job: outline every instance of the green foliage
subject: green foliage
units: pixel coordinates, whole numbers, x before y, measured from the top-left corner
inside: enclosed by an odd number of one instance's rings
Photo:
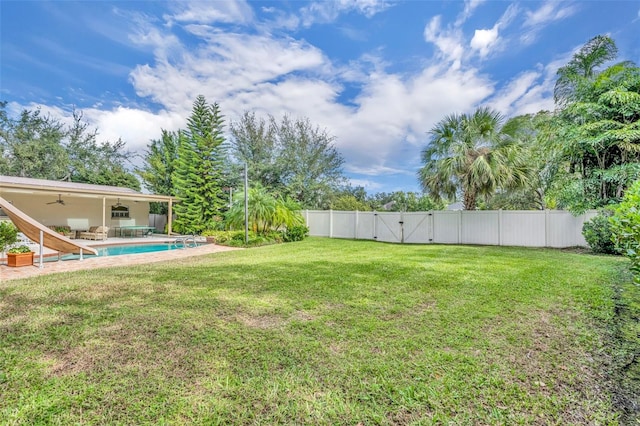
[[[216,220],[220,215],[227,204],[226,196],[223,189],[226,154],[226,147],[223,132],[223,120],[218,104],[208,105],[204,96],[200,95],[194,103],[191,116],[187,119],[187,130],[179,132],[178,137],[177,157],[171,179],[176,195],[182,202],[175,204],[176,223],[183,232],[198,234],[205,230],[214,228]]]
[[[19,117],[15,120],[8,117],[5,110],[7,102],[0,102],[0,152],[3,156],[0,160],[0,174],[36,178],[128,187],[136,190],[140,190],[140,183],[133,174],[126,170],[132,155],[125,150],[125,143],[121,140],[114,142],[97,142],[97,130],[90,130],[88,124],[84,122],[82,112],[72,111],[73,123],[67,126],[49,116],[43,116],[40,110],[23,110]]]
[[[6,251],[7,247],[11,246],[17,242],[17,238],[18,230],[13,223],[6,221],[0,221],[0,253]]]
[[[304,225],[293,226],[288,228],[283,232],[283,236],[284,242],[292,242],[301,241],[305,239],[309,234],[309,228]]]
[[[616,57],[617,51],[614,41],[604,36],[597,36],[586,44],[574,57],[568,65],[560,69],[558,82],[556,86],[558,105],[562,107],[559,114],[560,125],[557,129],[556,135],[565,165],[556,182],[556,191],[560,205],[578,213],[591,208],[598,208],[619,202],[627,187],[640,176],[640,68],[629,62],[618,63],[603,70],[597,68]]]
[[[582,231],[583,235],[589,246],[594,253],[613,254],[618,254],[613,238],[613,233],[610,218],[613,214],[613,210],[605,209],[599,212],[597,216],[584,223]]]
[[[261,185],[269,191],[295,200],[305,208],[328,208],[334,194],[344,181],[342,166],[344,160],[334,145],[334,137],[311,123],[307,117],[294,120],[285,115],[279,123],[270,115],[268,121],[256,118],[255,114],[245,113],[239,122],[231,124],[232,144],[233,157],[240,163],[248,163],[250,181]]]
[[[24,245],[19,245],[21,246],[14,247],[8,250],[7,253],[16,254],[20,254],[29,253],[32,251],[31,250],[28,246]]]
[[[163,129],[161,138],[153,140],[147,147],[145,154],[145,163],[143,167],[137,171],[147,189],[153,193],[165,195],[175,195],[175,191],[173,183],[173,177],[179,141],[179,137],[177,132],[170,132]],[[167,214],[168,206],[164,203],[154,203],[151,207],[151,212],[159,214]]]
[[[610,220],[616,246],[620,251],[630,259],[631,263],[630,269],[634,275],[635,282],[640,283],[640,180],[638,180],[628,189],[622,202],[615,208],[615,212]]]
[[[331,209],[335,210],[344,211],[371,211],[372,207],[365,201],[358,200],[355,196],[347,194],[337,196],[330,204]]]
[[[528,179],[529,167],[520,155],[521,147],[509,134],[503,131],[503,118],[499,113],[488,108],[479,108],[472,114],[453,114],[446,117],[436,124],[430,131],[431,138],[428,146],[423,150],[422,157],[424,164],[419,173],[419,179],[424,190],[437,200],[443,197],[454,200],[458,192],[462,193],[465,209],[472,210],[476,208],[478,199],[483,196],[490,196],[498,189],[523,187]]]
[[[257,233],[263,234],[281,229],[304,224],[304,219],[299,211],[300,207],[295,201],[270,194],[267,189],[259,185],[257,185],[249,189],[248,199],[249,229]],[[234,229],[244,228],[245,219],[244,204],[244,194],[240,193],[235,199],[236,200],[225,216],[227,226]]]

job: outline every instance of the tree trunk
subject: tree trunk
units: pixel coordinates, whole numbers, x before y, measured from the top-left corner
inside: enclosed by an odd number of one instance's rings
[[[471,191],[465,191],[464,196],[464,200],[463,201],[465,210],[475,210],[476,208],[476,196],[475,192]]]

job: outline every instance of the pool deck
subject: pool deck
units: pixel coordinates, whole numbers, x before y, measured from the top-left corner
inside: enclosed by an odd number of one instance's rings
[[[21,267],[8,267],[3,260],[0,266],[0,281],[19,279],[55,273],[74,271],[79,270],[112,267],[171,261],[173,264],[175,260],[219,252],[237,250],[241,248],[228,247],[211,244],[206,244],[194,248],[157,252],[112,256],[86,258],[82,260],[50,261],[45,261],[42,269],[38,265]],[[99,246],[110,245],[152,243],[174,241],[175,237],[152,236],[141,238],[110,238],[105,241],[82,241],[89,246]]]

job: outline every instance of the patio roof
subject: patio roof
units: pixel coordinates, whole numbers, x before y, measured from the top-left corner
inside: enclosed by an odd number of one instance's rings
[[[5,193],[45,193],[67,195],[72,195],[91,198],[119,198],[123,200],[131,200],[157,202],[177,202],[179,200],[172,196],[149,194],[145,194],[128,188],[61,181],[57,181],[0,175],[0,192]]]

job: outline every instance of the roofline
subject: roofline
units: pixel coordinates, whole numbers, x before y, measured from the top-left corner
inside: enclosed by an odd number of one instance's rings
[[[49,186],[0,182],[0,193],[41,193],[58,194],[77,195],[92,198],[103,198],[101,197],[118,198],[125,200],[150,201],[155,202],[179,202],[180,200],[175,197],[171,196],[137,193],[139,192],[126,192],[99,190],[93,190],[69,188]]]

